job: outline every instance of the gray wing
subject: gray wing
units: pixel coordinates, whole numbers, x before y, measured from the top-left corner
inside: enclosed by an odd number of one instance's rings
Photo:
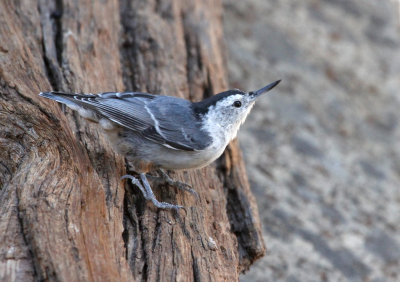
[[[109,92],[96,95],[90,94],[69,94],[57,92],[46,92],[39,95],[55,100],[73,108],[80,107],[94,111],[98,115],[105,117],[118,124],[133,131],[140,133],[144,138],[173,149],[189,151],[202,150],[211,144],[212,139],[208,134],[201,129],[201,124],[194,114],[190,102],[186,100],[174,97],[155,95],[138,92],[127,92],[119,93]]]

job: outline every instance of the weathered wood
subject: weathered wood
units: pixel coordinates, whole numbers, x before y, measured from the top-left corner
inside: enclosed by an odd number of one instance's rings
[[[170,173],[173,177],[191,184],[199,194],[199,199],[172,187],[153,187],[158,199],[187,206],[186,213],[158,210],[150,203],[146,203],[137,188],[118,180],[126,171],[124,157],[115,153],[97,125],[82,119],[75,113],[38,96],[38,92],[52,89],[79,92],[92,92],[134,90],[162,93],[198,100],[227,88],[223,59],[221,19],[221,3],[217,1],[141,1],[135,0],[85,1],[0,1],[0,280],[28,281],[35,280],[93,281],[160,280],[192,281],[197,280],[237,280],[239,273],[264,253],[264,249],[257,212],[248,184],[244,167],[236,141],[230,145],[226,153],[214,164],[200,170]]]

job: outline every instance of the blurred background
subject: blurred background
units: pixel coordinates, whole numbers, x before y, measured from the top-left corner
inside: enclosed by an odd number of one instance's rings
[[[241,277],[241,281],[387,281],[400,279],[400,95],[400,42],[399,1],[381,0],[314,0],[294,1],[290,0],[270,1],[261,0],[233,1],[224,0],[224,23],[230,86],[246,90],[255,90],[277,79],[283,80],[279,86],[258,102],[240,132],[239,139],[244,155],[251,186],[257,199],[268,253]]]

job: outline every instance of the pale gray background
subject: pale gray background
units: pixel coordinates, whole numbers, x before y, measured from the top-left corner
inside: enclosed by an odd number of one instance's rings
[[[395,281],[400,279],[400,186],[400,97],[398,93],[400,86],[400,36],[398,1],[380,0],[309,0],[297,1],[289,0],[269,1],[261,0],[231,1],[225,0],[224,23],[230,86],[246,90],[253,90],[280,78],[284,79],[278,88],[260,100],[247,120],[239,135],[253,191],[257,198],[265,240],[268,250],[267,256],[257,262],[247,274],[242,276],[242,281]]]

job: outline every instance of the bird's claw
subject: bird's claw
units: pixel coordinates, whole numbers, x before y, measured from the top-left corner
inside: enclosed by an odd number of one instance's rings
[[[182,209],[186,210],[183,206],[170,204],[170,203],[163,202],[159,202],[156,198],[153,192],[149,183],[148,182],[144,173],[140,173],[140,177],[142,181],[142,183],[140,183],[139,179],[131,175],[125,175],[121,177],[121,181],[123,179],[130,179],[132,183],[140,189],[143,195],[146,200],[150,200],[157,207],[163,209],[172,209],[177,210]]]

